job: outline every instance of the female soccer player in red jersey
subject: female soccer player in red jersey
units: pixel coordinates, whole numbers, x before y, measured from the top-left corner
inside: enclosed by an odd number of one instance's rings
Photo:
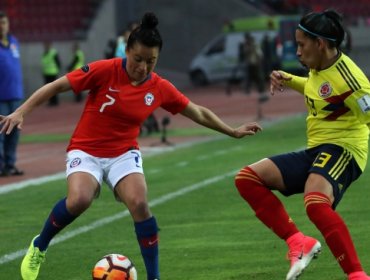
[[[345,35],[340,15],[334,11],[328,10],[321,13],[309,13],[302,18],[296,30],[297,54],[300,61],[310,69],[308,77],[299,77],[280,71],[272,71],[271,76],[271,94],[276,90],[283,91],[284,86],[290,87],[303,95],[308,110],[307,123],[308,148],[304,150],[265,158],[242,169],[235,178],[235,184],[240,194],[249,204],[255,212],[257,217],[279,237],[287,243],[289,250],[290,268],[286,280],[296,279],[310,262],[322,249],[319,241],[300,232],[286,211],[280,200],[271,191],[276,190],[287,196],[303,192],[306,212],[309,218],[322,234],[328,246],[349,280],[361,280],[370,279],[363,270],[347,227],[335,209],[347,188],[359,177],[365,168],[367,157],[370,116],[370,85],[367,78],[354,62],[338,49]],[[319,275],[316,279],[322,279]]]
[[[169,82],[153,72],[162,46],[162,40],[157,28],[158,21],[154,13],[146,13],[139,27],[133,30],[128,39],[126,51],[127,59],[118,58],[109,60],[96,61],[70,73],[40,88],[22,105],[12,115],[0,117],[0,122],[3,126],[0,132],[9,134],[15,127],[22,128],[23,118],[36,107],[58,93],[65,92],[71,89],[76,93],[89,90],[88,98],[83,113],[70,141],[67,151],[66,171],[68,186],[68,195],[54,206],[40,234],[33,239],[21,266],[21,273],[24,280],[36,279],[50,241],[60,231],[86,210],[98,194],[103,180],[111,188],[117,198],[126,205],[132,216],[136,233],[146,268],[148,280],[159,279],[158,258],[158,229],[156,221],[149,208],[147,200],[147,187],[143,173],[142,160],[137,141],[141,124],[156,108],[161,107],[174,114],[179,113],[199,124],[236,138],[253,135],[262,129],[257,123],[246,124],[234,129],[226,124],[207,108],[192,103]]]

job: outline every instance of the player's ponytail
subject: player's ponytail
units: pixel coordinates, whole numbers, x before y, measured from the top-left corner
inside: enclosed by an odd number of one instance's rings
[[[342,16],[336,12],[332,10],[325,10],[324,13],[332,22],[334,25],[333,31],[333,35],[336,36],[336,47],[339,47],[343,41],[345,36],[345,32],[344,28],[342,24]]]
[[[128,39],[126,49],[131,49],[136,42],[138,42],[148,47],[157,47],[161,50],[163,42],[160,34],[157,28],[158,23],[158,19],[153,12],[148,12],[144,14],[144,15],[140,24],[137,28],[132,31]]]

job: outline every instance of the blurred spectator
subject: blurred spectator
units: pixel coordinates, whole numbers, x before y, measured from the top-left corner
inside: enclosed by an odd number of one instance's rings
[[[116,39],[109,39],[107,43],[107,45],[104,51],[104,55],[105,59],[110,59],[115,57],[116,41]]]
[[[104,51],[104,56],[107,60],[108,59],[116,57],[125,57],[125,50],[126,44],[128,37],[132,30],[136,28],[136,27],[140,24],[135,21],[133,21],[128,24],[127,28],[121,30],[117,37],[117,38],[112,39],[108,40],[107,45]]]
[[[238,60],[236,65],[232,70],[230,76],[227,81],[226,84],[226,94],[231,96],[232,92],[232,87],[235,85],[239,85],[241,81],[238,77],[238,73],[243,71],[247,71],[246,66],[245,54],[244,47],[244,42],[243,42],[239,44],[238,49]],[[247,75],[247,73],[244,74]]]
[[[0,71],[0,115],[9,115],[20,105],[24,96],[23,89],[23,82],[19,46],[18,40],[13,35],[9,33],[9,18],[4,12],[0,11],[0,60],[1,64]],[[24,172],[20,170],[15,166],[16,160],[16,150],[18,145],[20,133],[18,129],[14,129],[10,134],[0,134],[0,176],[23,175]]]
[[[280,69],[280,63],[277,52],[277,47],[276,38],[272,37],[267,33],[266,33],[263,38],[261,43],[262,47],[263,57],[263,65],[264,77],[267,81],[272,70],[276,69]]]
[[[125,52],[126,48],[126,43],[131,32],[133,30],[139,25],[138,23],[134,21],[135,22],[130,22],[127,28],[121,31],[121,32],[117,39],[115,49],[115,57],[120,57],[125,58],[126,56]]]
[[[73,58],[70,64],[68,65],[67,70],[69,72],[81,68],[85,63],[85,57],[83,51],[82,51],[78,42],[75,42],[72,47],[73,57]],[[83,96],[82,93],[76,93],[75,95],[74,93],[75,100],[76,102],[80,102],[83,100]]]
[[[126,40],[127,34],[126,34],[128,31],[126,29],[122,31],[121,31],[119,36],[117,37],[115,46],[114,57],[120,57],[125,58],[126,56],[125,49],[126,51],[126,46],[127,38]]]
[[[247,33],[245,35],[244,54],[248,71],[246,77],[246,92],[250,94],[251,87],[254,82],[256,86],[258,91],[259,92],[263,92],[265,88],[263,76],[263,54],[261,49],[259,45],[255,41],[254,37]]]
[[[255,84],[259,95],[258,100],[258,114],[257,119],[263,119],[262,113],[261,104],[267,101],[269,98],[268,94],[265,91],[265,82],[263,68],[263,53],[260,46],[256,43],[254,37],[247,33],[246,32],[245,37],[244,49],[246,64],[247,71],[246,72],[246,92],[248,95],[251,91],[252,84]]]
[[[128,32],[126,34],[126,42],[128,39],[128,37],[133,30],[140,26],[139,22],[135,21],[131,21],[128,25]]]
[[[44,45],[44,52],[41,59],[42,72],[44,79],[44,83],[46,84],[52,82],[57,79],[60,72],[61,66],[60,60],[59,57],[57,50],[53,47],[52,47],[50,42],[45,42]],[[49,100],[49,106],[56,106],[59,104],[59,100],[57,96],[57,94],[50,99]]]

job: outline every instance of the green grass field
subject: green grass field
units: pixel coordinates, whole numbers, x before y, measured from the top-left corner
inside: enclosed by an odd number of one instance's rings
[[[161,278],[165,280],[216,280],[285,279],[289,264],[285,258],[287,247],[256,219],[247,205],[239,196],[233,184],[233,174],[242,167],[266,156],[302,148],[306,143],[303,117],[297,117],[265,128],[263,132],[255,136],[237,140],[218,136],[212,141],[144,158],[144,167],[149,188],[149,198],[152,210],[160,226],[160,256]],[[134,232],[132,221],[123,205],[115,201],[110,191],[104,186],[100,197],[87,212],[59,234],[55,244],[49,247],[46,261],[43,265],[39,276],[40,280],[86,280],[91,279],[91,269],[99,258],[108,253],[120,253],[129,256],[137,267],[139,280],[147,279]],[[51,208],[55,202],[65,195],[65,180],[59,180],[0,195],[0,213],[1,217],[0,234],[0,279],[18,280],[22,251],[27,248],[32,237],[39,232]],[[370,235],[370,201],[368,197],[370,177],[368,168],[361,178],[354,183],[337,209],[346,221],[352,234],[365,269],[370,273]],[[346,279],[330,252],[321,236],[305,215],[302,195],[287,198],[282,197],[290,214],[302,231],[319,239],[323,244],[323,251],[318,260],[314,261],[304,273],[301,279],[310,280],[339,280]]]

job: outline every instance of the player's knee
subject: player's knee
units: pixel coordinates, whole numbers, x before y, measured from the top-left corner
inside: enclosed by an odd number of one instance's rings
[[[92,202],[93,198],[90,196],[83,193],[79,193],[68,196],[67,201],[67,208],[70,213],[75,215],[79,215],[83,213],[85,210],[89,208]]]
[[[237,174],[234,179],[234,181],[235,185],[239,192],[242,196],[248,195],[249,192],[252,191],[254,185],[258,184],[256,185],[262,186],[263,184],[261,180],[257,174],[248,166],[243,168],[237,173]]]
[[[131,199],[128,201],[126,201],[126,204],[130,212],[135,220],[137,219],[142,220],[142,219],[146,219],[151,216],[148,204],[146,200],[139,197]]]

